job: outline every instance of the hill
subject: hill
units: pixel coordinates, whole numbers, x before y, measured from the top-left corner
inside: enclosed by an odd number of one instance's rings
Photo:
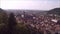
[[[55,14],[60,15],[60,8],[55,8],[53,9],[48,11],[48,14]]]

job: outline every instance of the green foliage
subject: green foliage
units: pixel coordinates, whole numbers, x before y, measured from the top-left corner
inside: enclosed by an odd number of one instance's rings
[[[29,32],[28,28],[25,28],[27,27],[23,24],[17,24],[16,27],[15,32],[13,33],[18,34],[30,34],[30,30]],[[8,26],[6,25],[0,25],[0,32],[2,32],[2,33],[6,31],[8,32],[7,29],[8,31]]]
[[[7,23],[8,16],[5,10],[4,12],[1,8],[0,11],[0,24],[3,23]]]
[[[53,9],[49,11],[48,10],[48,14],[55,14],[60,15],[60,8],[57,8]]]
[[[25,28],[27,27],[23,24],[17,24],[16,28],[18,33],[19,34],[30,34],[30,30],[29,32],[28,28]]]

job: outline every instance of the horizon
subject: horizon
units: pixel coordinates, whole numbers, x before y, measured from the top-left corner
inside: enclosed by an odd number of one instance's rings
[[[2,9],[4,10],[34,10],[35,11],[37,9]],[[50,11],[48,10],[37,10],[40,11]],[[57,8],[53,8],[49,10],[55,9]],[[59,8],[60,8],[60,7],[56,7]],[[1,9],[3,8],[0,8]]]

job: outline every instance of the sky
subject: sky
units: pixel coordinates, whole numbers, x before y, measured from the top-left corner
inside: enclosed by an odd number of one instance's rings
[[[0,8],[5,9],[22,9],[35,10],[49,10],[55,8],[60,8],[60,0],[0,0]]]

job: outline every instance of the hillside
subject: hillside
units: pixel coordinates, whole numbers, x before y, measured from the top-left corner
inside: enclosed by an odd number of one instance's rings
[[[60,15],[60,8],[55,8],[53,9],[48,11],[48,14],[55,14]]]

